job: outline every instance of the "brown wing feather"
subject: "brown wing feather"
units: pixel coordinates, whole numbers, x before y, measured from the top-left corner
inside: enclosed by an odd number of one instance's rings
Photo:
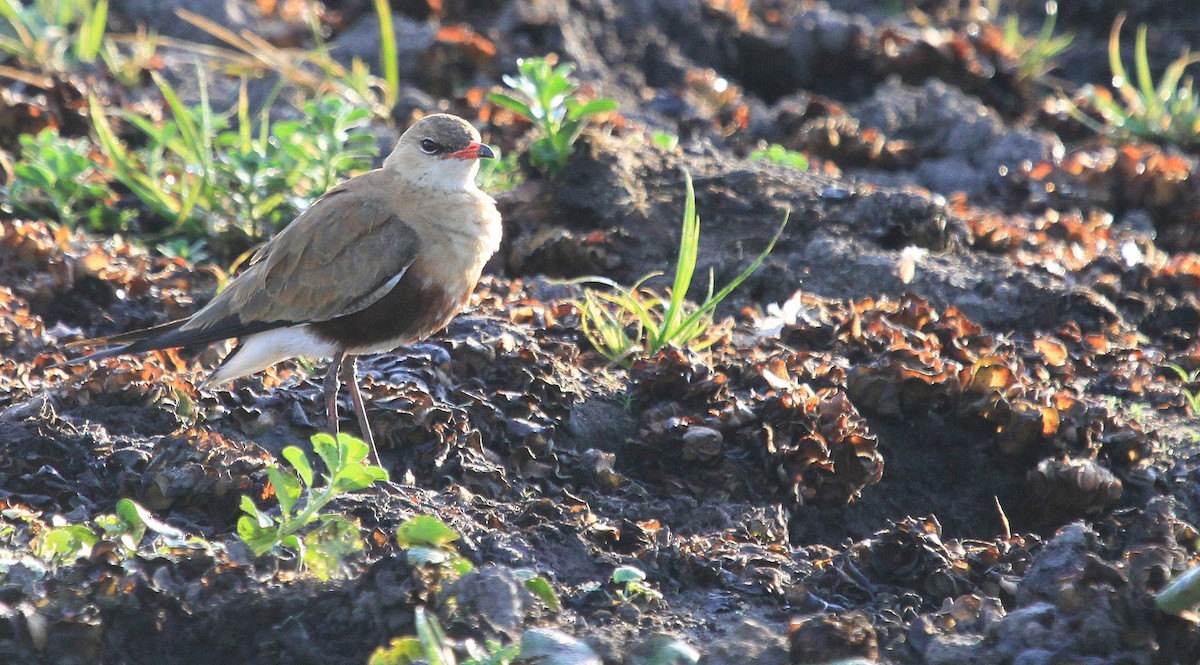
[[[401,220],[376,189],[396,185],[378,170],[355,178],[327,193],[263,248],[261,257],[223,292],[183,326],[186,330],[205,328],[234,315],[242,322],[273,322],[304,323],[334,319],[367,307],[385,294],[379,290],[405,270],[417,256],[419,239],[415,230]]]
[[[210,342],[302,323],[325,321],[349,315],[367,308],[388,293],[388,282],[402,275],[417,256],[419,237],[413,228],[401,221],[385,199],[372,193],[374,188],[395,186],[395,182],[378,170],[355,178],[329,191],[254,255],[248,268],[194,316],[145,329],[70,344],[77,345],[123,344],[69,362],[105,358],[123,354]]]

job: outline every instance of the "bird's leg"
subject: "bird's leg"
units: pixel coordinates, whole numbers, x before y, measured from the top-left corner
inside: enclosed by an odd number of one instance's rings
[[[344,353],[338,351],[331,360],[323,383],[325,403],[326,403],[329,431],[336,441],[339,432],[337,399],[339,387],[339,369],[343,363]]]
[[[352,401],[359,424],[363,441],[369,446],[371,464],[381,465],[374,441],[367,415],[365,404],[358,385],[356,368],[357,357],[352,355],[346,359],[342,366],[342,381],[348,385]]]

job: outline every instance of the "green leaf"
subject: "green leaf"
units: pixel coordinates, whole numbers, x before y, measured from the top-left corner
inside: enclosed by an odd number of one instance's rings
[[[625,584],[631,582],[640,582],[646,580],[646,574],[638,568],[631,566],[620,566],[613,571],[611,578],[612,582],[618,584]]]
[[[539,575],[524,581],[525,588],[545,603],[552,612],[558,612],[561,607],[560,601],[556,593],[550,583],[546,578]]]
[[[448,645],[446,637],[436,617],[427,615],[423,607],[418,606],[415,610],[414,622],[416,627],[418,638],[423,646],[424,654],[431,665],[455,665],[455,657]]]
[[[262,527],[258,521],[249,516],[243,516],[238,520],[237,531],[240,538],[256,555],[261,555],[272,549],[278,543],[276,530]]]
[[[574,104],[570,106],[568,117],[573,119],[582,118],[614,111],[618,108],[618,104],[615,100],[602,98],[594,100],[581,104]]]
[[[403,638],[393,638],[387,647],[378,647],[372,654],[367,665],[413,665],[424,656],[424,648],[419,639],[415,637],[407,637]]]
[[[489,100],[493,103],[512,111],[528,119],[533,119],[533,113],[529,105],[511,96],[500,93],[493,93],[489,95]]]
[[[240,506],[241,510],[254,520],[257,525],[262,528],[266,528],[271,527],[274,523],[273,519],[265,513],[259,510],[250,497],[244,495],[241,497]]]
[[[79,28],[79,34],[76,43],[76,56],[82,63],[92,63],[95,59],[99,52],[106,28],[109,0],[97,0],[95,5],[86,8],[85,17]]]
[[[449,567],[456,575],[461,576],[466,574],[474,570],[474,565],[468,560],[461,556],[452,556],[447,563]]]
[[[340,493],[356,491],[368,487],[379,479],[360,464],[356,464],[341,467],[332,482],[335,492]]]
[[[439,548],[443,547],[457,540],[459,536],[456,532],[440,520],[431,516],[418,516],[401,524],[397,530],[396,538],[399,545],[405,548],[424,546]]]
[[[1200,605],[1200,567],[1193,567],[1173,579],[1155,598],[1156,605],[1163,613],[1176,615],[1193,611]]]
[[[147,509],[139,504],[129,499],[121,499],[116,506],[116,513],[126,525],[135,542],[139,542],[146,530],[172,538],[185,538],[185,532],[160,520]]]
[[[280,506],[284,519],[288,519],[291,515],[293,509],[300,497],[301,491],[299,478],[295,475],[283,473],[278,467],[271,466],[266,471]]]
[[[399,77],[399,63],[397,53],[397,45],[395,29],[389,0],[375,0],[375,8],[380,28],[380,47],[379,62],[380,70],[384,72],[386,84],[384,102],[389,110],[394,108],[398,101],[400,84]]]
[[[417,567],[441,565],[449,561],[454,555],[450,552],[444,549],[434,547],[420,546],[413,546],[405,549],[405,554],[406,560],[409,564]]]
[[[296,446],[287,446],[282,451],[282,455],[292,466],[300,478],[306,486],[311,487],[313,483],[313,470],[303,450]]]
[[[299,554],[303,560],[305,545],[298,535],[292,534],[280,539],[279,544],[284,547],[291,549]]]
[[[679,136],[668,132],[655,132],[651,138],[652,142],[657,146],[668,151],[673,151],[679,145]]]
[[[338,445],[334,438],[327,433],[322,432],[311,437],[311,441],[315,453],[321,458],[330,474],[330,478],[341,468],[341,462]]]
[[[66,525],[54,528],[39,537],[37,550],[39,554],[58,561],[71,562],[77,559],[88,555],[95,544],[99,542],[99,537],[92,529],[84,525]]]
[[[677,327],[677,321],[682,315],[682,307],[691,283],[697,261],[700,231],[700,219],[696,211],[694,187],[689,173],[685,168],[684,172],[685,184],[685,205],[680,242],[670,300],[667,310],[663,317],[663,336],[651,341],[651,352],[655,351],[668,343],[667,335]]]

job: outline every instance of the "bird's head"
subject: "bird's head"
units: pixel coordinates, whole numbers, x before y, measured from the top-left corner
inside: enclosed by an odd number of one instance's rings
[[[495,157],[490,147],[480,142],[480,134],[469,122],[457,116],[448,114],[434,114],[421,119],[404,132],[393,151],[384,162],[384,168],[400,173],[408,181],[433,189],[457,190],[473,188],[479,159]]]

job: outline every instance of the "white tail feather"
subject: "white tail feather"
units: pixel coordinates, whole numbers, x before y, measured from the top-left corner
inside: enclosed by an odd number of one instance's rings
[[[257,333],[244,337],[235,351],[203,382],[202,387],[224,383],[253,374],[284,360],[299,356],[314,358],[332,357],[337,349],[336,345],[320,339],[310,331],[306,324]]]

